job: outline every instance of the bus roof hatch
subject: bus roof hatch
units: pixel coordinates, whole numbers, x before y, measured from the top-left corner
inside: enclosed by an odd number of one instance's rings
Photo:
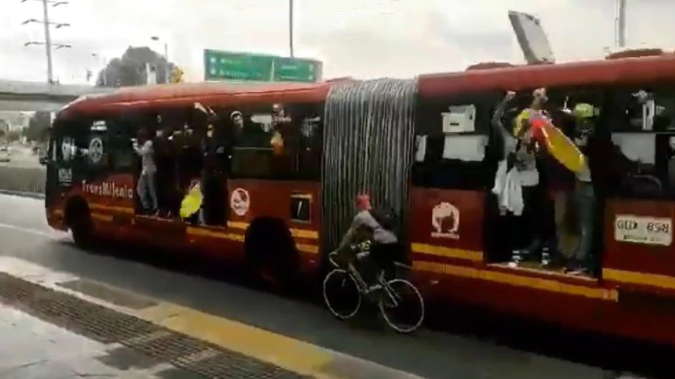
[[[541,25],[541,21],[537,18],[529,14],[513,11],[509,11],[508,15],[513,29],[516,35],[517,39],[525,58],[527,64],[532,64],[555,63],[555,58],[552,51],[548,38]]]

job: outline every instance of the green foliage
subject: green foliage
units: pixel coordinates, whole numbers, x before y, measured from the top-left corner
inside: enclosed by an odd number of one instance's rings
[[[148,63],[157,67],[157,83],[165,83],[165,69],[173,70],[176,66],[169,61],[167,65],[166,58],[147,47],[129,47],[122,56],[121,58],[116,58],[110,61],[105,69],[98,74],[97,81],[97,86],[113,87],[145,85],[146,81],[145,68]]]

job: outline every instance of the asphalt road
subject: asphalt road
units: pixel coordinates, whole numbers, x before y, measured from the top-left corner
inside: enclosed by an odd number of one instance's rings
[[[644,349],[627,350],[611,342],[582,338],[539,337],[541,329],[513,328],[516,332],[494,334],[495,328],[478,322],[454,325],[451,332],[422,330],[411,336],[398,335],[386,330],[375,321],[348,325],[335,319],[317,302],[306,299],[288,298],[253,289],[226,278],[225,271],[214,270],[215,265],[192,264],[197,260],[168,258],[162,252],[124,248],[109,248],[105,254],[90,254],[74,247],[68,235],[53,231],[46,225],[43,203],[39,200],[0,195],[0,255],[12,256],[53,269],[69,273],[251,325],[428,378],[498,379],[595,379],[616,378],[621,375],[612,369],[624,367],[626,362]],[[601,352],[608,352],[616,357],[608,357]],[[627,375],[621,378],[634,378]]]
[[[34,168],[41,167],[39,163],[39,158],[37,155],[33,155],[30,148],[28,147],[16,145],[12,145],[9,149],[10,149],[10,162],[0,162],[0,165],[7,166],[15,167],[19,167]]]

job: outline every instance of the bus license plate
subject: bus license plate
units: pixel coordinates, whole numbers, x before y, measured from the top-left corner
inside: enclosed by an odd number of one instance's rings
[[[614,227],[615,233],[615,239],[620,242],[624,242],[653,245],[670,246],[672,242],[672,220],[669,218],[660,218],[644,217],[629,215],[616,215]]]

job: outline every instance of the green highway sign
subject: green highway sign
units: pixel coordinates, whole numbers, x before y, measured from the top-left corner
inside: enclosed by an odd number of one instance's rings
[[[291,82],[315,82],[321,79],[321,62],[305,59],[288,58],[268,55],[241,53],[235,53],[212,50],[204,50],[205,80],[218,81],[224,80],[268,82],[272,81]]]
[[[273,75],[274,81],[310,82],[316,82],[318,74],[317,71],[318,69],[316,61],[305,60],[290,58],[283,58],[279,57],[274,62],[274,70]]]

